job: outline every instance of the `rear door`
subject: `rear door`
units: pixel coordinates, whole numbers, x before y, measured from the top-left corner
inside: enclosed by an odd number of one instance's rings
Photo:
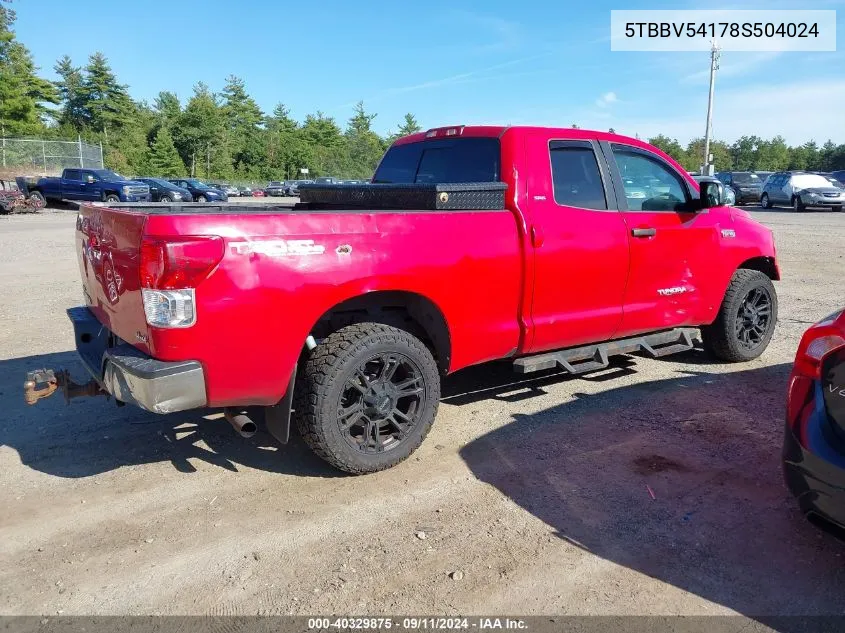
[[[530,311],[535,334],[526,351],[536,352],[611,339],[620,325],[629,260],[629,249],[624,221],[616,208],[615,195],[608,170],[597,143],[591,139],[549,138],[548,132],[538,131],[526,136],[526,153],[531,166],[527,178],[529,237],[534,259],[533,297]]]
[[[624,192],[617,198],[619,211],[625,223],[630,249],[630,272],[624,299],[624,315],[619,333],[619,337],[686,325],[696,325],[707,306],[699,285],[706,278],[708,265],[713,266],[711,258],[718,255],[719,244],[713,217],[707,210],[694,212],[693,199],[698,195],[677,169],[659,155],[639,147],[604,141],[601,145],[610,166],[618,190]]]

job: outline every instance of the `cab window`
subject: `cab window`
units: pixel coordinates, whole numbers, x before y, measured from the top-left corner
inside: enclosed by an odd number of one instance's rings
[[[689,204],[689,196],[687,188],[681,178],[670,166],[642,151],[617,145],[613,145],[612,150],[623,184],[628,209],[634,211],[682,211],[687,209]]]
[[[590,143],[581,141],[551,141],[549,145],[554,198],[558,205],[600,210],[604,210],[608,208],[603,184],[596,156]]]

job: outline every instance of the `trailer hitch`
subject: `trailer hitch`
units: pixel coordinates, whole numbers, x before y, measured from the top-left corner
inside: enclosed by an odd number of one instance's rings
[[[36,404],[38,400],[51,396],[59,389],[61,389],[68,404],[72,398],[88,396],[109,395],[101,387],[97,381],[93,379],[83,384],[77,384],[71,379],[68,371],[64,369],[40,369],[28,372],[24,385],[24,397],[27,404],[32,405]]]

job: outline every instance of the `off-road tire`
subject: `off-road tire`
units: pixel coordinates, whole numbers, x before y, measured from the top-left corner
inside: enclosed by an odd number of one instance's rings
[[[777,320],[778,304],[775,288],[768,276],[760,271],[744,269],[739,269],[733,275],[724,297],[716,320],[711,324],[701,328],[703,342],[706,349],[718,359],[728,362],[746,362],[758,357],[765,351],[773,335]],[[736,335],[736,324],[744,299],[756,288],[763,288],[771,298],[771,311],[767,328],[759,345],[751,350],[743,346]]]
[[[773,206],[769,198],[768,194],[764,193],[761,197],[760,202],[760,206],[765,209],[769,209]]]
[[[364,322],[343,327],[322,340],[311,353],[297,379],[294,398],[294,417],[300,433],[305,442],[315,453],[337,469],[356,475],[380,471],[394,466],[409,457],[422,443],[434,422],[440,397],[440,377],[437,365],[430,350],[419,339],[408,332],[382,323]],[[408,359],[418,368],[424,384],[418,420],[405,437],[395,447],[380,453],[365,453],[350,446],[338,424],[338,404],[348,378],[369,358],[380,353],[396,353]]]

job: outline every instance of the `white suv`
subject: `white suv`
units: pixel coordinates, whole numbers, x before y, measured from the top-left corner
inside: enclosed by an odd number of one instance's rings
[[[770,175],[765,182],[761,196],[760,205],[765,208],[770,208],[774,205],[791,205],[795,211],[801,211],[808,207],[822,207],[840,211],[845,203],[845,188],[835,186],[830,180],[822,175],[804,172],[777,172]]]

